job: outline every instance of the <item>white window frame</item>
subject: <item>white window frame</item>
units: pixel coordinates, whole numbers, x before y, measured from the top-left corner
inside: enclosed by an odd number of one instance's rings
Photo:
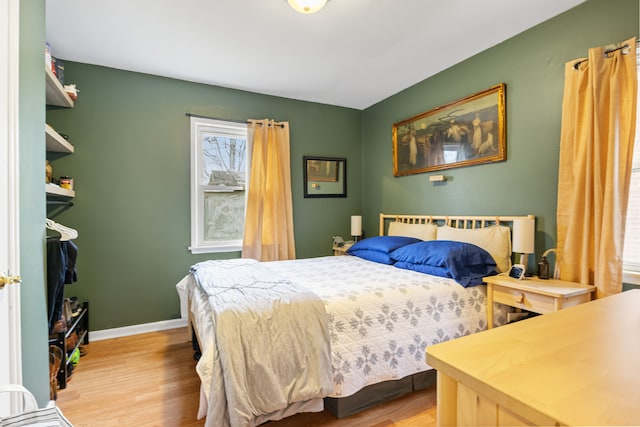
[[[201,135],[205,133],[239,137],[247,139],[247,144],[249,144],[247,136],[247,123],[233,122],[204,118],[192,115],[190,119],[191,159],[191,243],[189,250],[194,254],[242,251],[242,239],[230,240],[207,241],[203,240],[204,232],[204,198],[206,191],[199,178],[204,171],[204,155]],[[245,193],[245,210],[246,208],[246,196],[248,192],[248,180],[249,162],[246,158],[247,171]],[[246,153],[250,152],[248,145]]]

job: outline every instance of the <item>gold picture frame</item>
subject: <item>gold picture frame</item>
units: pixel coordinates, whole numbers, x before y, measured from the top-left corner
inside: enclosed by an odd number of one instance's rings
[[[506,160],[505,83],[500,83],[490,88],[464,98],[433,109],[392,125],[393,151],[393,173],[395,177],[501,161]]]

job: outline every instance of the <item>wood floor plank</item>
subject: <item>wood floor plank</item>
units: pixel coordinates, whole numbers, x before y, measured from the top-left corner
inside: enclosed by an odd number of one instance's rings
[[[199,379],[196,373],[191,344],[187,339],[186,327],[169,330],[94,342],[84,347],[88,353],[81,358],[66,389],[59,390],[57,404],[68,419],[77,427],[149,426],[172,427],[204,427],[204,420],[196,420],[199,400]],[[298,414],[282,420],[266,423],[264,427],[418,427],[436,427],[436,397],[435,386],[424,390],[415,392],[346,418],[337,419],[327,411],[316,413]]]

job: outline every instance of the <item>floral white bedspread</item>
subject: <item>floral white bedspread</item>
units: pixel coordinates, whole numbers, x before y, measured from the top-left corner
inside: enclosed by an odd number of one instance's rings
[[[332,397],[348,396],[368,385],[391,379],[398,379],[430,368],[425,361],[425,350],[427,346],[486,329],[486,286],[464,288],[452,279],[433,276],[368,261],[352,256],[336,256],[266,263],[269,269],[290,280],[311,290],[321,298],[328,313],[334,387]],[[505,324],[506,312],[503,305],[495,305],[495,324]]]

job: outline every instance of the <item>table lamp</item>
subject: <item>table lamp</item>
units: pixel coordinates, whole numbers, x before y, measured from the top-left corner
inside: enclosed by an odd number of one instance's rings
[[[362,216],[351,216],[351,234],[353,237],[355,242],[357,242],[362,235]]]
[[[520,254],[520,264],[527,266],[527,254],[534,253],[535,239],[535,219],[517,219],[513,221],[512,240],[512,251]]]

